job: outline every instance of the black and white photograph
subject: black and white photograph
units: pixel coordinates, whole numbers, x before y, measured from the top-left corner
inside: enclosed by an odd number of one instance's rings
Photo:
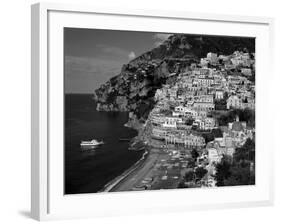
[[[64,32],[64,194],[71,194],[177,189],[230,187],[255,184],[255,38],[238,36],[217,36],[183,33],[166,33],[77,28],[65,27]]]
[[[281,184],[280,139],[281,115],[279,60],[281,49],[281,16],[279,2],[271,0],[254,2],[242,0],[231,2],[220,0],[202,0],[198,1],[128,0],[66,0],[47,1],[29,0],[2,1],[1,22],[1,119],[2,159],[0,163],[1,177],[0,224],[32,224],[38,222],[93,224],[187,224],[208,224],[281,223]]]

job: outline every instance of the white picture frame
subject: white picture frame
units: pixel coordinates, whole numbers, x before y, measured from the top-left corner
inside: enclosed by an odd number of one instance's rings
[[[273,201],[273,144],[270,140],[270,133],[263,131],[270,127],[271,118],[270,113],[270,103],[268,99],[270,91],[270,80],[265,75],[273,76],[270,60],[273,56],[273,28],[274,20],[270,18],[196,13],[177,11],[136,10],[99,8],[92,6],[86,6],[43,3],[39,3],[31,6],[32,20],[31,24],[32,30],[32,122],[31,174],[32,179],[31,186],[31,213],[33,218],[39,220],[107,216],[145,213],[182,211],[196,209],[206,209],[271,205]],[[62,51],[63,39],[61,35],[63,26],[79,27],[145,31],[180,32],[180,25],[190,26],[189,33],[201,33],[201,34],[254,36],[258,40],[256,44],[257,72],[256,80],[257,84],[257,119],[257,182],[256,186],[234,187],[225,187],[213,189],[196,189],[153,191],[149,192],[72,195],[63,196],[63,173],[62,140],[58,139],[62,136],[60,123],[63,122],[63,115],[58,107],[62,104],[63,81],[62,64]],[[188,28],[184,28],[183,32],[188,32]]]

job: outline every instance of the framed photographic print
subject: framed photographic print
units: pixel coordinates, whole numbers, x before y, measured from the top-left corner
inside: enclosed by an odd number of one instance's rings
[[[271,124],[269,93],[270,86],[272,49],[273,45],[272,34],[273,19],[267,18],[176,12],[117,9],[98,9],[93,7],[40,3],[32,6],[32,206],[32,216],[39,220],[65,218],[109,216],[127,214],[182,211],[196,209],[255,206],[272,204],[273,198],[272,182],[273,178],[272,160],[273,148],[270,134],[266,132]]]

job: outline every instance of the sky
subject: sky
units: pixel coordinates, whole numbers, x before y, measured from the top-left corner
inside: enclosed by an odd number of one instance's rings
[[[65,64],[64,68],[65,82],[65,93],[93,93],[100,85],[104,83],[112,77],[119,74],[123,64],[125,64],[136,57],[157,46],[169,37],[170,34],[146,32],[126,31],[105,30],[73,28],[64,28],[64,58]]]

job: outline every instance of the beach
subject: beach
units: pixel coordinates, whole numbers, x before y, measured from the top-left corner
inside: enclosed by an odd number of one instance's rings
[[[187,162],[183,159],[177,158],[173,155],[171,150],[163,150],[163,148],[159,148],[149,147],[149,151],[146,157],[139,163],[128,172],[125,174],[120,176],[109,185],[107,187],[106,192],[134,191],[143,190],[173,189],[177,188],[181,178],[181,176],[185,169],[182,165]]]
[[[107,192],[134,191],[145,190],[173,189],[177,188],[183,173],[184,173],[188,158],[190,158],[190,152],[185,150],[175,150],[174,146],[170,145],[165,145],[162,141],[151,139],[151,125],[148,121],[141,129],[138,124],[138,129],[131,125],[129,126],[138,130],[138,136],[135,137],[131,144],[131,146],[140,142],[145,145],[145,149],[144,156],[136,163],[121,175],[108,183],[102,191]],[[138,148],[133,149],[138,151]]]

